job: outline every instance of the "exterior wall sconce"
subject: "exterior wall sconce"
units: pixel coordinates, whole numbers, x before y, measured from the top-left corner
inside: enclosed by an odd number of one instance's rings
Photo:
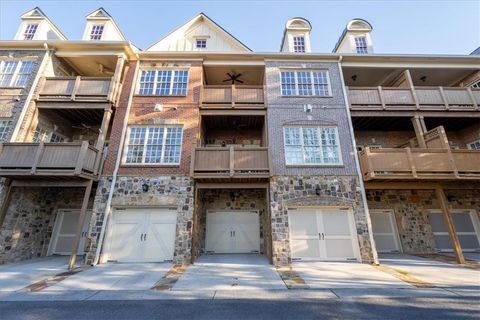
[[[319,196],[321,193],[321,189],[319,185],[317,183],[315,190],[315,194]]]
[[[149,185],[145,183],[142,185],[142,188],[143,192],[148,192],[149,188]]]

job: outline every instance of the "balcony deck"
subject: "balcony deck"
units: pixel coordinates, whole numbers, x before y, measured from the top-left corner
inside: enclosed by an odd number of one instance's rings
[[[201,102],[202,100],[201,108],[207,109],[224,108],[247,109],[265,109],[263,86],[250,86],[244,85],[240,86],[232,85],[234,86],[214,85],[207,85],[202,88]]]
[[[466,87],[415,87],[414,89],[402,87],[348,87],[347,89],[349,102],[351,110],[371,111],[403,111],[413,110],[430,111],[478,111],[480,103],[480,89],[473,89]]]
[[[89,145],[87,141],[80,142],[52,143],[0,143],[0,176],[4,177],[22,179],[63,179],[68,178],[95,179],[97,176],[98,158],[100,154],[97,149]]]
[[[210,148],[196,148],[193,152],[192,159],[191,174],[193,178],[211,181],[261,181],[270,177],[270,168],[269,151],[267,147],[214,147]]]
[[[380,180],[450,180],[473,179],[480,179],[480,150],[474,150],[426,149],[416,148],[393,148],[371,149],[367,147],[359,153],[360,163],[363,176],[365,181]]]
[[[76,76],[78,77],[46,77],[37,98],[37,101],[60,102],[111,102],[112,78],[90,77]]]

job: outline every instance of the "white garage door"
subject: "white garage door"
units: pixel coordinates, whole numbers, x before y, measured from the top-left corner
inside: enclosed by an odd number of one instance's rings
[[[111,230],[108,245],[109,260],[120,262],[162,262],[166,260],[172,260],[174,254],[176,227],[177,213],[175,209],[154,209],[146,208],[144,209],[117,209],[113,212],[112,219],[110,226]]]
[[[370,215],[372,224],[373,234],[376,246],[378,252],[400,252],[400,246],[394,214],[393,210],[370,210]]]
[[[212,211],[207,213],[206,238],[206,251],[210,253],[258,253],[260,248],[260,240],[259,215],[257,211]]]
[[[465,251],[480,251],[480,226],[475,212],[467,210],[452,210],[451,212],[453,221],[455,226],[462,250]],[[446,224],[444,220],[443,213],[440,211],[431,211],[429,214],[431,225],[437,250],[442,251],[453,251]]]
[[[358,245],[356,240],[353,216],[352,211],[334,208],[312,209],[304,209],[298,208],[289,210],[290,241],[293,260],[343,260],[358,259]]]
[[[56,254],[61,255],[70,255],[76,234],[78,220],[80,215],[80,210],[74,210],[62,209],[58,211],[52,235],[52,238],[49,246],[48,255]],[[80,242],[78,248],[77,254],[82,255],[85,253],[85,241],[88,235],[90,225],[91,211],[87,211],[80,237]]]

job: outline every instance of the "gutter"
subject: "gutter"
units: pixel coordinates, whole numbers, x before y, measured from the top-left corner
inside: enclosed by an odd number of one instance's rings
[[[36,92],[39,80],[43,74],[48,58],[50,58],[53,51],[49,48],[46,42],[44,44],[44,48],[46,51],[38,69],[37,73],[29,91],[29,93],[26,99],[23,107],[20,114],[9,142],[15,142],[30,104],[35,91]]]
[[[127,105],[126,112],[123,123],[122,129],[121,138],[117,155],[117,158],[113,174],[109,193],[106,205],[106,207],[98,244],[96,249],[95,258],[92,265],[97,265],[100,259],[100,255],[105,237],[105,233],[108,220],[112,210],[111,205],[112,201],[119,169],[123,153],[123,148],[125,141],[126,134],[129,116],[130,111],[135,90],[131,88]],[[139,71],[140,61],[137,53],[136,57],[137,61],[135,68],[135,71],[133,79],[132,84],[135,85],[138,77]]]
[[[353,127],[353,124],[349,107],[348,96],[345,88],[345,84],[342,69],[341,62],[344,56],[340,55],[337,63],[339,68],[340,76],[342,83],[342,89],[346,106],[348,121],[353,148],[353,152],[356,166],[357,173],[359,180],[360,191],[362,196],[362,200],[364,208],[369,236],[370,243],[373,256],[373,264],[379,265],[378,255],[375,242],[373,236],[373,232],[370,214],[367,201],[365,188],[362,175],[361,170],[360,164],[358,156],[357,149]]]

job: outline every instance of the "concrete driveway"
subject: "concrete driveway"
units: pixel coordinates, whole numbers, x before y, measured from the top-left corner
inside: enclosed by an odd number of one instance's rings
[[[382,254],[380,257],[380,263],[384,265],[404,271],[425,282],[430,283],[438,287],[444,287],[459,288],[475,290],[480,290],[480,270],[473,269],[453,264],[446,263],[405,254]]]
[[[323,261],[321,262],[294,262],[292,265],[293,268],[311,289],[321,289],[358,288],[366,289],[371,288],[412,288],[414,287],[398,279],[391,275],[381,271],[370,265],[356,262],[333,262]]]
[[[49,257],[37,258],[19,262],[0,265],[0,291],[16,291],[26,287],[34,283],[53,276],[60,273],[67,271],[69,257],[63,256],[53,256]]]
[[[154,286],[172,267],[172,263],[105,263],[89,268],[81,272],[71,276],[60,282],[44,289],[43,291],[61,291],[94,290],[148,290]]]
[[[286,287],[276,270],[274,266],[270,264],[265,256],[253,254],[229,254],[227,255],[220,254],[216,255],[201,255],[195,264],[188,267],[187,271],[183,274],[173,287],[172,290],[227,290],[238,289],[243,290],[247,289],[268,290],[272,290],[286,289]]]

